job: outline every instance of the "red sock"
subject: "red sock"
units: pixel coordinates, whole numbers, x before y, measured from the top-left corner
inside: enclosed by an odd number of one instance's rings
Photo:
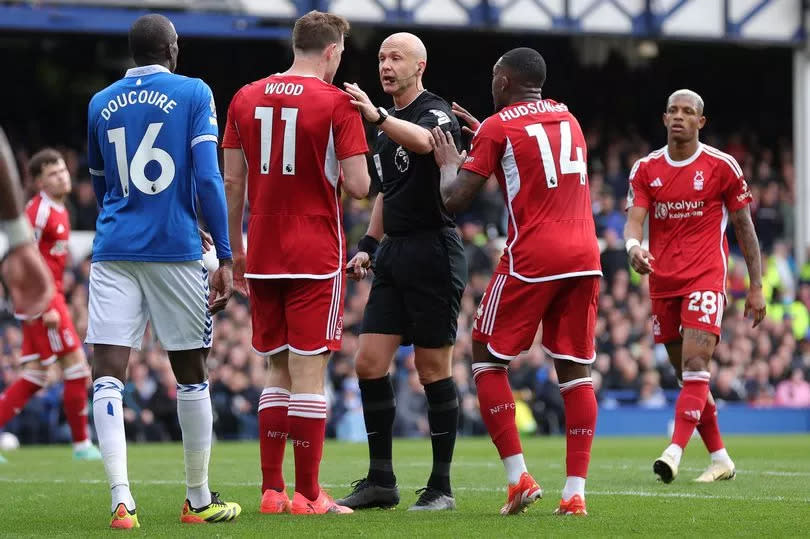
[[[79,378],[69,379],[65,379],[64,383],[63,400],[63,406],[67,421],[70,427],[73,441],[75,443],[82,442],[88,439],[89,435],[88,428],[88,405],[87,388],[90,381],[86,375]]]
[[[703,411],[706,406],[707,398],[709,391],[709,373],[704,371],[685,371],[683,375],[683,387],[676,402],[675,411],[675,422],[672,442],[682,448],[686,447],[688,442],[701,418]]]
[[[318,477],[325,436],[326,412],[326,400],[323,394],[294,394],[290,396],[289,411],[289,437],[294,449],[296,491],[308,499],[313,501],[317,499],[320,493]]]
[[[472,366],[474,379],[476,385],[481,416],[501,459],[522,453],[522,448],[515,420],[515,403],[507,375],[507,366],[495,363],[474,363]]]
[[[584,478],[587,476],[591,450],[596,424],[598,410],[591,377],[586,377],[560,384],[560,390],[564,401],[566,426],[566,475]]]
[[[262,492],[271,489],[281,492],[285,489],[282,467],[289,430],[288,408],[290,397],[289,391],[278,387],[264,388],[258,409],[262,479]]]
[[[0,395],[0,427],[4,426],[8,422],[19,413],[31,397],[44,386],[45,372],[43,371],[26,371]],[[38,376],[41,372],[42,376]]]
[[[716,405],[708,400],[701,414],[700,422],[696,427],[708,451],[712,453],[724,448],[724,444],[719,429]]]

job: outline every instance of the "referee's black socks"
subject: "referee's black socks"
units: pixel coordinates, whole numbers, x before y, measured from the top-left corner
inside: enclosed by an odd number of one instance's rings
[[[394,389],[389,374],[384,377],[375,379],[359,380],[363,410],[368,442],[370,463],[367,479],[371,482],[384,487],[393,487],[396,483],[392,465],[392,434],[396,408],[395,403]]]
[[[427,485],[451,495],[450,476],[450,470],[457,433],[459,417],[459,410],[457,390],[455,380],[451,377],[424,385],[428,406],[428,415],[433,453],[433,468]]]

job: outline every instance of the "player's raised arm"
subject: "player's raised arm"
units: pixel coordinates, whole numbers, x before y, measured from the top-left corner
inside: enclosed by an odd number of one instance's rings
[[[441,174],[440,190],[443,202],[447,210],[455,213],[468,207],[488,178],[472,171],[459,169],[466,159],[466,150],[459,154],[456,148],[452,135],[448,132],[443,131],[440,127],[435,127],[432,132],[434,148],[434,157],[440,168]]]
[[[759,242],[751,217],[750,209],[747,205],[731,213],[731,219],[734,226],[736,236],[746,262],[750,281],[748,294],[745,304],[745,316],[752,315],[754,319],[753,326],[756,327],[764,319],[766,312],[766,306],[762,288],[762,277],[761,256]]]
[[[429,130],[416,124],[390,116],[384,107],[376,107],[365,92],[355,83],[344,83],[344,89],[353,97],[352,104],[356,106],[366,121],[375,125],[390,138],[407,149],[420,154],[429,154],[432,150],[431,142],[432,136]]]

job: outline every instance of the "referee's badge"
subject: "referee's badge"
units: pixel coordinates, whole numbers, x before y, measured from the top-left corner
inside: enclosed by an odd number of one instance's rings
[[[394,163],[397,169],[401,174],[407,171],[409,167],[409,156],[407,151],[400,144],[397,148],[394,154]]]

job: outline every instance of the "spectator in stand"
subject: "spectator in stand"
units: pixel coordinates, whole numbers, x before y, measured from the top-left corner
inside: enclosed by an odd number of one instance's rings
[[[792,373],[789,379],[784,380],[778,384],[776,391],[775,404],[779,406],[796,407],[810,407],[810,384],[805,379],[804,372],[799,368],[795,368]]]

